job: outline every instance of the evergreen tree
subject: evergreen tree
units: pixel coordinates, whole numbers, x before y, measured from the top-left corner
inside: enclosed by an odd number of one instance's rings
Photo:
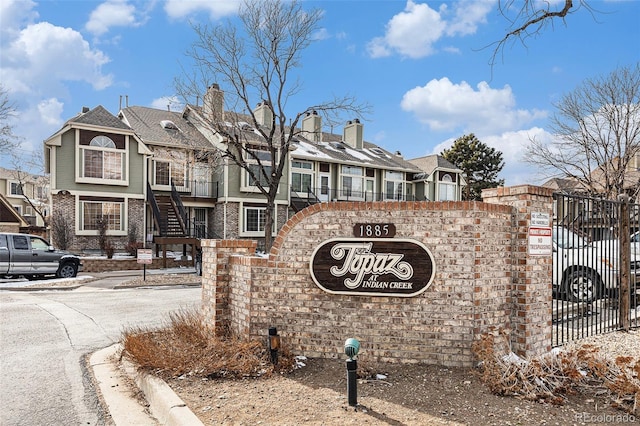
[[[463,200],[481,200],[481,193],[482,189],[495,187],[504,185],[504,179],[498,179],[498,175],[504,166],[502,153],[490,147],[483,143],[473,133],[458,138],[450,149],[446,149],[440,154],[446,159],[455,165],[463,171],[467,186],[463,190]]]

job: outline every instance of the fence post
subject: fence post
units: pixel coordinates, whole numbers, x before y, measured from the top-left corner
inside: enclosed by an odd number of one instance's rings
[[[631,253],[630,236],[630,220],[629,195],[622,194],[617,197],[620,203],[620,221],[619,244],[620,285],[619,292],[619,323],[621,329],[628,331],[630,326],[630,257]]]

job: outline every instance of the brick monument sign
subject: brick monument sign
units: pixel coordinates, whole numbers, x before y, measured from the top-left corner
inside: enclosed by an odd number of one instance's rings
[[[472,343],[483,333],[500,328],[510,330],[512,350],[525,357],[549,351],[551,342],[551,254],[529,253],[529,229],[532,217],[550,217],[552,206],[552,190],[524,185],[484,190],[484,202],[333,202],[316,204],[296,214],[280,230],[267,257],[255,256],[256,242],[247,240],[203,240],[203,303],[207,322],[219,332],[230,332],[238,336],[265,337],[269,327],[277,327],[283,340],[294,353],[314,357],[341,357],[344,340],[352,336],[360,341],[369,360],[397,362],[418,362],[451,366],[473,366]]]

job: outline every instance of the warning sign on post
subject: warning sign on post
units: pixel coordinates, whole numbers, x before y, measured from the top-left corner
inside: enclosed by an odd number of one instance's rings
[[[138,249],[137,252],[137,263],[142,264],[152,264],[152,249]]]
[[[529,227],[529,245],[528,243],[529,250],[529,255],[536,256],[552,255],[552,231],[550,227]]]

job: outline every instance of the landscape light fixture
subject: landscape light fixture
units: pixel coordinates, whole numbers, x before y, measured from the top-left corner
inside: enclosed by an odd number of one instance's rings
[[[272,364],[277,365],[278,359],[278,353],[280,346],[280,337],[277,332],[277,327],[270,327],[268,330],[268,343],[270,354]]]
[[[345,342],[344,347],[344,351],[348,358],[346,362],[347,374],[347,384],[348,404],[351,406],[357,406],[357,362],[355,358],[359,352],[360,344],[358,340],[354,338],[348,338]]]

